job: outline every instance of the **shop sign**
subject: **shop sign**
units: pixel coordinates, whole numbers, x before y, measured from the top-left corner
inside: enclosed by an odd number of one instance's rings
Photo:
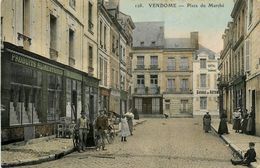
[[[37,60],[32,60],[28,58],[14,54],[12,54],[11,61],[17,63],[21,64],[34,68],[45,71],[61,75],[63,75],[63,70],[59,69],[43,63],[41,62],[35,61]]]
[[[71,78],[81,81],[82,81],[82,75],[77,73],[66,70],[65,72],[65,76]]]
[[[216,90],[197,90],[197,94],[218,94],[218,91]]]

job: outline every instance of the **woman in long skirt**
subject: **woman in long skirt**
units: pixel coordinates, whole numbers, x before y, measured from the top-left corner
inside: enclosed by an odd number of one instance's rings
[[[203,128],[206,133],[211,130],[211,117],[209,113],[210,112],[206,112],[206,113],[203,118]]]
[[[124,115],[123,118],[122,117],[120,126],[121,130],[121,142],[126,141],[127,141],[126,138],[126,137],[130,135],[129,127],[127,121],[126,117]]]
[[[218,130],[218,134],[222,135],[222,134],[226,133],[224,134],[229,134],[227,124],[227,116],[224,112],[221,116],[220,122]]]

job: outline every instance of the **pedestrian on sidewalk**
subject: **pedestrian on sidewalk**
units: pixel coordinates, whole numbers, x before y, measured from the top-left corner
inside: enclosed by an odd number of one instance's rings
[[[251,107],[251,111],[249,115],[247,126],[247,131],[249,135],[255,135],[255,113],[253,107]]]
[[[105,110],[100,110],[99,112],[99,116],[97,118],[95,123],[95,127],[97,131],[97,150],[100,150],[102,146],[102,150],[106,150],[105,148],[105,144],[106,132],[105,132],[108,127],[108,118],[106,114],[105,115]]]
[[[85,151],[85,148],[87,144],[86,145],[87,139],[87,135],[89,131],[89,122],[86,116],[86,114],[83,110],[81,113],[81,117],[78,119],[77,123],[77,127],[79,131],[79,145],[78,152]]]
[[[211,114],[210,116],[209,112],[205,112],[207,113],[203,116],[203,128],[206,134],[207,132],[208,134],[208,130],[209,132],[211,129]]]
[[[255,143],[251,142],[249,142],[249,148],[245,154],[244,155],[243,159],[241,160],[235,160],[231,159],[232,164],[235,165],[239,165],[250,166],[251,161],[252,162],[255,162],[256,160],[256,153],[254,147],[255,147]]]
[[[126,117],[124,116],[121,118],[120,127],[119,129],[121,129],[121,142],[126,141],[127,141],[126,138],[126,137],[130,135],[129,127],[127,121]]]
[[[130,134],[133,135],[133,124],[134,114],[132,113],[132,109],[128,109],[130,110],[126,113],[125,114],[129,128]]]
[[[226,133],[224,134],[229,134],[227,124],[227,117],[225,109],[222,115],[221,114],[220,122],[218,130],[218,134],[222,135],[222,134]]]
[[[241,112],[239,108],[238,109],[237,108],[233,114],[233,128],[235,131],[235,133],[239,133],[239,130],[241,130],[241,122],[240,124],[241,120]]]
[[[243,117],[241,121],[241,127],[242,133],[243,133],[247,134],[247,130],[248,118],[249,114],[248,116],[248,110],[246,109],[244,113]]]

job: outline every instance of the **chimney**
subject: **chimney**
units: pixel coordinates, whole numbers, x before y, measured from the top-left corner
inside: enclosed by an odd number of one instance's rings
[[[198,32],[191,32],[190,35],[191,43],[192,47],[194,47],[197,51],[199,48],[199,41]]]

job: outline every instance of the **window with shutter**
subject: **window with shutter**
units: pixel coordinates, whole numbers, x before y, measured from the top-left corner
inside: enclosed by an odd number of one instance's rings
[[[250,71],[250,43],[249,42],[251,41],[247,40],[245,42],[245,51],[246,65],[245,69],[247,72]]]
[[[210,74],[208,74],[208,86],[210,89]]]

